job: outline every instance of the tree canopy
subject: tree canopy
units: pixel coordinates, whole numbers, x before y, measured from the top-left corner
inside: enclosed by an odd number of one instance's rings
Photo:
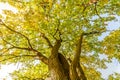
[[[74,66],[69,67],[73,70],[76,65],[77,68],[77,65],[78,61],[80,65],[79,68],[82,67],[84,74],[80,73],[84,76],[89,80],[102,80],[101,73],[96,69],[105,69],[107,68],[105,64],[105,62],[111,62],[112,58],[116,58],[119,62],[120,60],[120,54],[119,56],[120,50],[120,29],[115,30],[111,30],[107,29],[107,23],[111,21],[116,20],[116,16],[120,16],[120,1],[118,0],[0,0],[0,1],[5,3],[6,2],[15,7],[17,11],[16,13],[9,10],[3,10],[4,16],[0,14],[0,63],[3,64],[19,63],[22,64],[21,68],[17,71],[11,74],[13,79],[14,80],[18,79],[19,80],[44,80],[48,77],[50,76],[48,65],[50,62],[50,64],[54,64],[56,59],[54,59],[53,63],[50,59],[55,58],[50,56],[52,55],[53,56],[60,55],[56,53],[58,53],[62,54],[66,59],[69,62],[67,63]],[[107,36],[101,40],[98,38],[101,36],[105,36],[101,34],[108,32],[110,33]],[[108,57],[104,59],[100,59],[99,55],[101,55],[104,54]],[[110,79],[111,80],[112,80],[113,76],[111,74]],[[74,71],[75,70],[71,71],[74,75]],[[111,28],[113,27],[115,26],[111,26]],[[116,75],[120,75],[118,74],[116,73]]]

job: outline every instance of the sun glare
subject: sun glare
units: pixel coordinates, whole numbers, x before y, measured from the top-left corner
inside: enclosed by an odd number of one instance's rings
[[[7,79],[8,80],[12,80],[9,74],[10,73],[11,73],[15,70],[17,69],[15,65],[12,64],[8,65],[1,65],[0,63],[0,80]],[[0,14],[3,16],[5,16],[2,11],[3,10],[10,10],[14,12],[15,13],[17,13],[17,9],[12,6],[11,6],[7,3],[0,3]]]
[[[7,3],[0,3],[0,14],[3,15],[4,15],[2,12],[2,10],[10,10],[14,12],[15,13],[17,13],[17,9]]]

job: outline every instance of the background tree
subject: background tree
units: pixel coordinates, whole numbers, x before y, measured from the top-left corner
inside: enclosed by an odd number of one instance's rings
[[[120,38],[119,39],[120,29],[113,31],[107,30],[106,26],[107,26],[106,22],[111,21],[115,19],[115,15],[120,15],[119,9],[120,5],[120,0],[86,0],[24,0],[26,1],[20,0],[1,0],[1,2],[7,2],[13,6],[17,9],[17,13],[8,10],[4,10],[4,14],[7,16],[2,16],[0,20],[0,43],[1,47],[0,54],[0,60],[1,64],[19,63],[22,64],[20,71],[15,71],[12,75],[13,79],[34,80],[44,79],[49,77],[53,80],[91,80],[95,79],[97,80],[101,80],[101,73],[96,70],[102,68],[106,68],[105,62],[110,62],[113,57],[117,58],[119,61],[119,48],[120,42],[119,44]],[[99,38],[102,34],[109,31],[110,33],[104,40],[100,41]],[[99,56],[101,54],[106,54],[108,57],[108,59],[100,59]],[[115,26],[110,26],[113,27]]]

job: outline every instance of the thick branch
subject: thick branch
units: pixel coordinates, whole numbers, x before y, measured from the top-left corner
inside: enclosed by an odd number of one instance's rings
[[[71,64],[71,74],[72,76],[71,76],[71,79],[79,80],[80,79],[83,78],[83,80],[87,80],[84,74],[84,75],[82,67],[80,66],[79,61],[80,61],[81,49],[82,48],[82,41],[84,36],[91,35],[91,34],[98,34],[104,32],[104,31],[100,32],[99,31],[92,31],[93,32],[83,33],[80,36],[79,40],[78,41],[77,45],[76,45],[76,52],[74,56],[74,58]],[[80,71],[80,73],[83,76],[79,78],[79,76],[77,71],[77,68],[78,68],[78,70]],[[79,64],[79,66],[78,65]],[[79,67],[79,68],[78,67]]]
[[[61,45],[62,40],[61,42],[61,40],[56,40],[54,47],[53,45],[51,56],[56,57],[58,56],[58,51]]]
[[[52,49],[52,53],[51,56],[58,57],[58,51],[61,45],[62,39],[61,40],[61,35],[62,35],[59,29],[60,25],[60,20],[58,18],[58,22],[56,31],[54,35],[52,36],[54,37],[58,31],[59,35],[59,39],[55,38],[56,40],[55,44]]]
[[[82,45],[83,33],[80,35],[80,37],[76,46],[76,52],[74,56],[74,58],[71,64],[71,73],[70,71],[71,77],[70,75],[71,79],[72,80],[79,80],[80,79],[76,69],[77,69],[77,65],[78,65],[80,59],[81,49]]]
[[[40,60],[44,63],[48,65],[48,58],[45,56],[40,52],[34,49],[32,49],[33,52],[37,52],[36,53],[39,58],[39,60]]]
[[[75,67],[76,67],[79,62],[81,51],[82,45],[82,41],[83,37],[88,35],[97,34],[104,32],[104,31],[99,32],[101,31],[91,31],[93,32],[83,33],[81,34],[79,39],[78,42],[77,46],[76,47],[76,52],[74,56],[73,63]]]
[[[73,63],[72,63],[76,69],[78,63],[79,63],[80,56],[81,52],[82,45],[83,33],[80,35],[80,37],[76,46],[76,52],[74,56]]]
[[[39,58],[39,60],[40,60],[46,64],[48,64],[48,58],[45,56],[40,52],[32,48],[28,48],[16,46],[12,44],[5,40],[4,40],[6,43],[11,45],[12,47],[9,48],[10,51],[10,49],[14,49],[14,48],[23,50],[32,51],[36,53],[36,54]]]
[[[24,50],[32,51],[36,53],[40,60],[46,64],[48,64],[48,58],[43,55],[42,54],[42,53],[32,48],[32,46],[28,37],[27,37],[23,34],[12,29],[2,21],[1,20],[2,24],[3,25],[8,29],[13,32],[18,34],[22,36],[27,40],[30,47],[31,48],[25,48],[16,46],[10,43],[3,39],[6,43],[10,44],[12,47],[8,49],[13,49],[14,48]],[[50,42],[47,37],[43,36],[49,44],[51,46],[52,46]]]
[[[87,80],[87,79],[84,72],[80,63],[79,62],[77,68],[80,73],[80,78],[82,78],[82,80]]]

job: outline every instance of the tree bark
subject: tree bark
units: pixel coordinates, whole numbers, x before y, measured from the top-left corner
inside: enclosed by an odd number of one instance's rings
[[[69,67],[68,68],[67,70],[67,68],[64,62],[65,61],[66,62],[68,61],[64,58],[62,54],[58,53],[58,51],[61,45],[61,40],[57,40],[55,44],[52,49],[51,54],[48,61],[48,65],[50,74],[51,80],[69,80]],[[70,66],[68,64],[67,62],[67,67],[68,66]],[[66,71],[68,70],[68,74]]]
[[[52,49],[51,54],[48,61],[48,65],[50,74],[51,80],[87,80],[85,76],[81,66],[79,64],[81,51],[82,43],[83,34],[81,34],[79,39],[78,42],[77,46],[76,47],[76,53],[75,53],[73,61],[72,61],[70,66],[68,62],[66,59],[63,55],[58,52],[59,49],[61,45],[61,41],[59,40],[58,39]]]

